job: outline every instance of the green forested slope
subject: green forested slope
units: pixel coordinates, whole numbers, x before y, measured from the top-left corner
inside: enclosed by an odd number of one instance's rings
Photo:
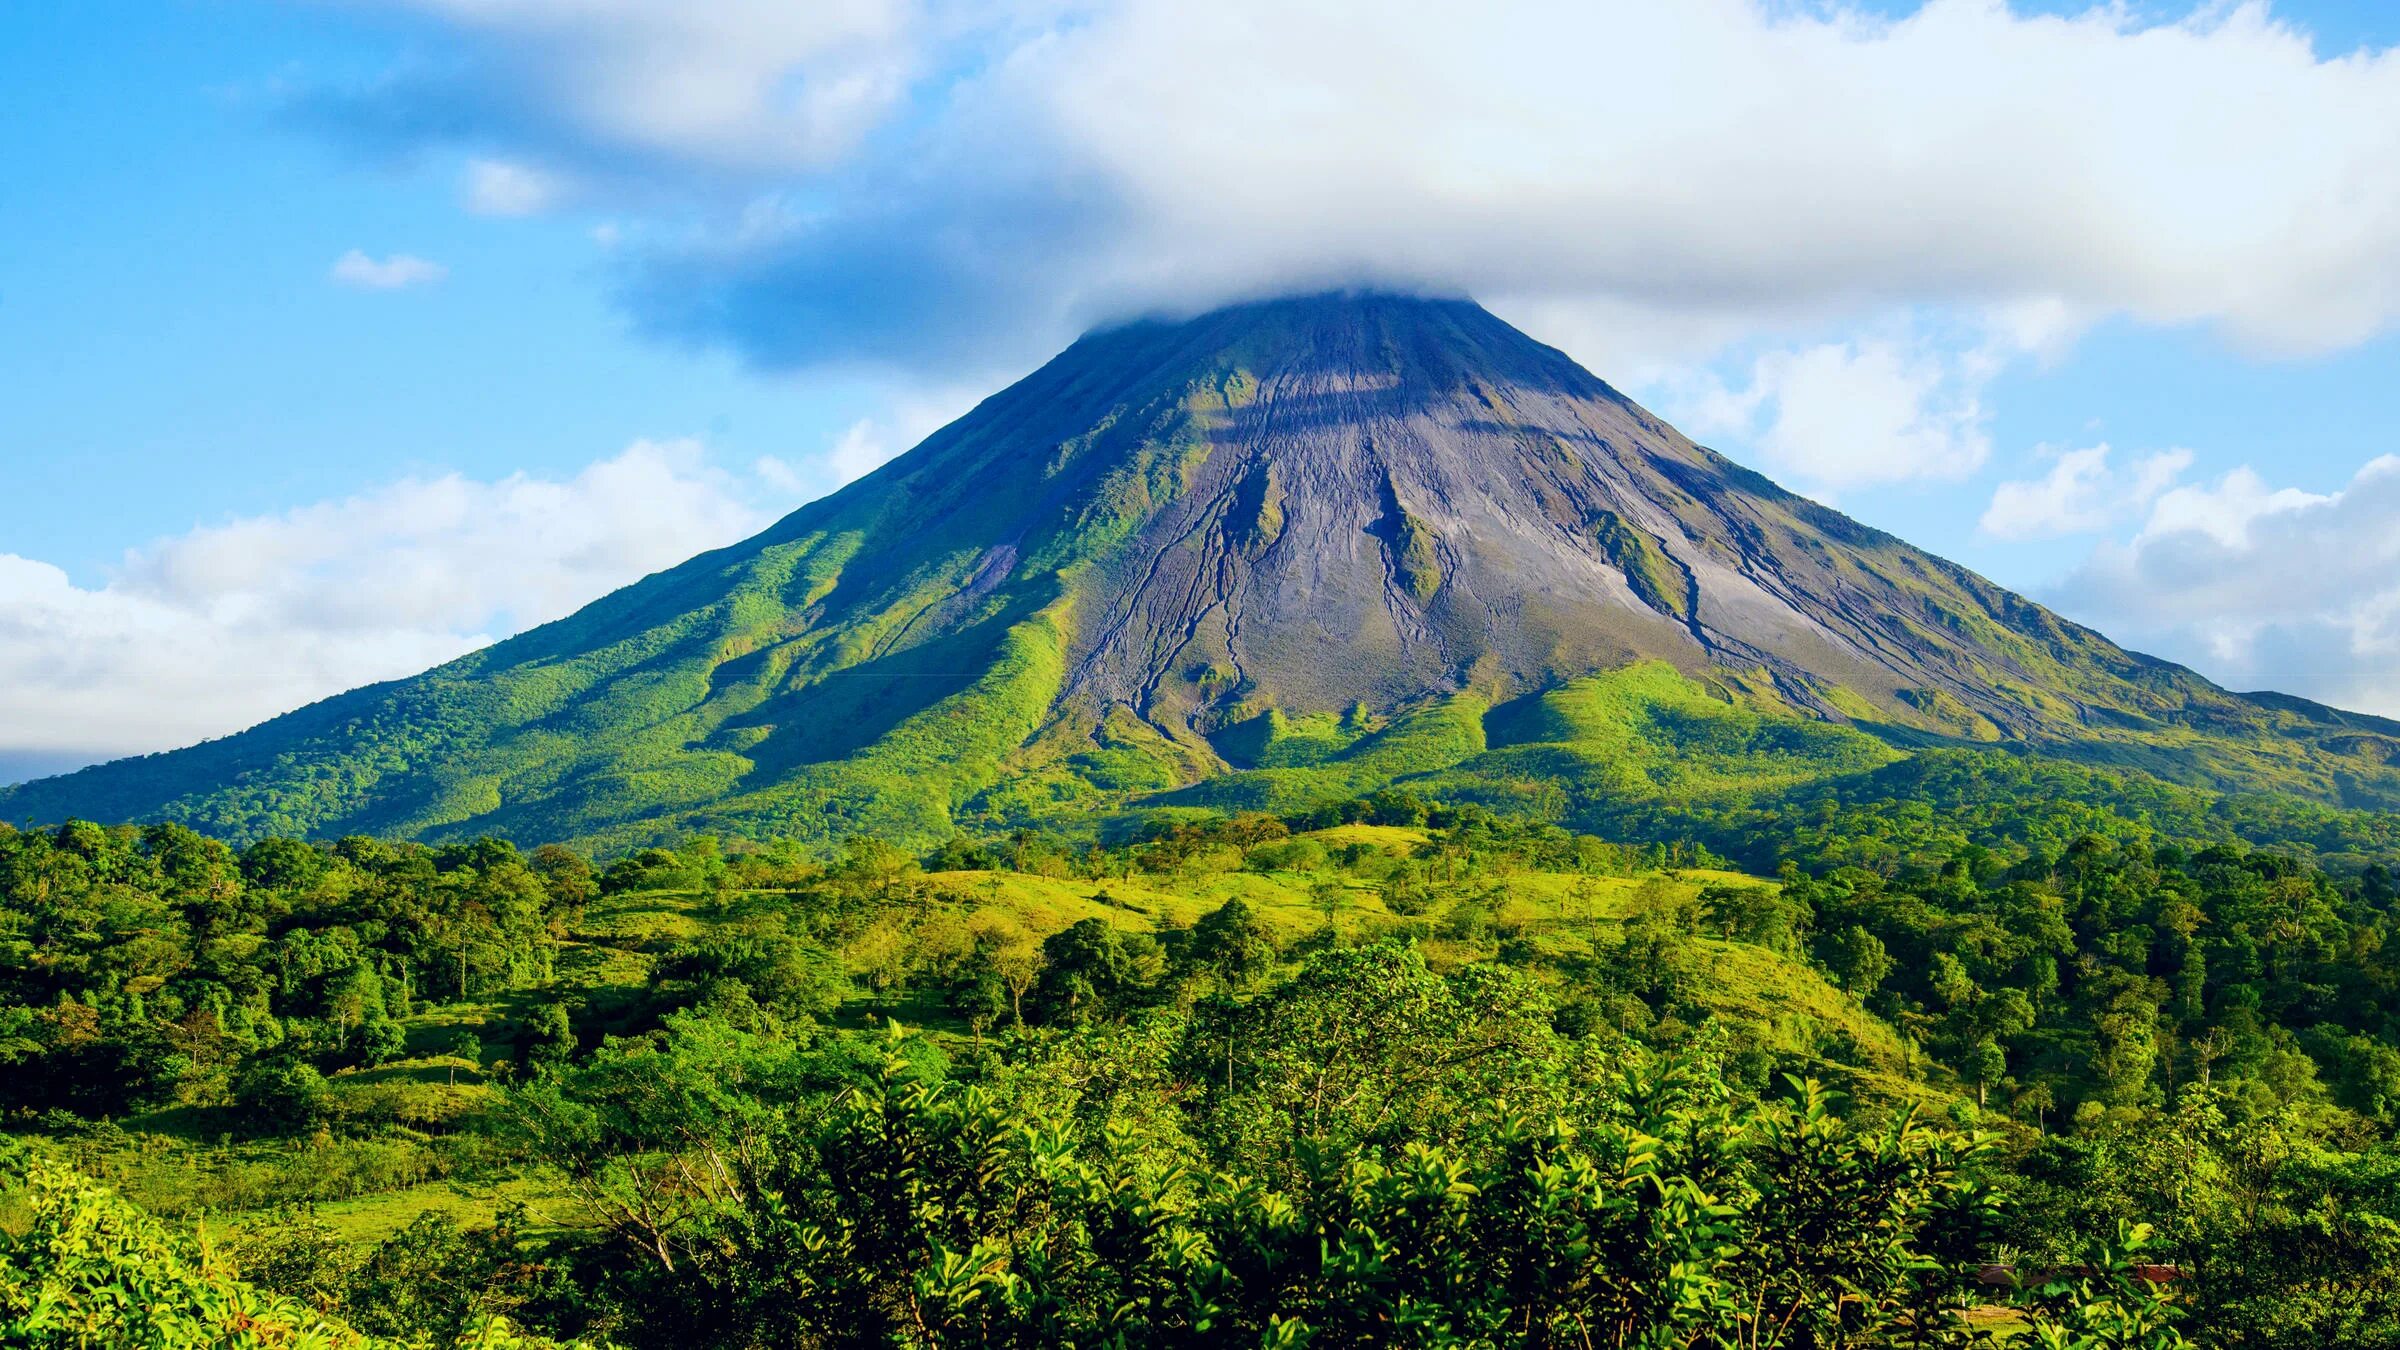
[[[1148,809],[1273,809],[1400,783],[1582,825],[1755,802],[1941,747],[2031,753],[2159,782],[2380,810],[2400,801],[2400,726],[2287,698],[2230,694],[2184,669],[2141,657],[1953,565],[1796,496],[1692,443],[1568,360],[1465,302],[1340,294],[1271,302],[1096,333],[882,469],[748,540],[638,582],[572,615],[416,677],[347,693],[222,740],[0,790],[0,819],[174,820],[220,836],[514,837],[620,850],[698,830],[835,844],[856,832],[930,845],[959,827],[1002,831]]]

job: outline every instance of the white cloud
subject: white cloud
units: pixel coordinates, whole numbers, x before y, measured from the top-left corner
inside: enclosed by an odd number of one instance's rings
[[[1953,480],[1969,476],[1983,464],[1991,450],[1982,390],[2007,360],[2002,336],[1969,345],[1963,351],[1910,328],[1772,350],[1752,358],[1737,382],[1705,370],[1660,372],[1654,378],[1661,409],[1702,440],[1730,437],[1752,448],[1764,467],[1788,475],[1805,487],[1828,493],[1856,487],[1922,479]]]
[[[2230,549],[2248,548],[2252,526],[2259,519],[2324,504],[2334,499],[2291,488],[2271,489],[2253,469],[2245,465],[2228,472],[2214,487],[2185,486],[2161,496],[2137,543],[2166,539],[2185,533],[2201,534]],[[2370,472],[2385,462],[2380,459],[2367,467]]]
[[[2261,349],[2310,351],[2357,343],[2400,316],[2400,62],[2388,51],[2323,58],[2265,3],[2199,4],[2180,22],[2109,4],[2074,18],[2017,14],[1999,0],[1935,0],[1899,21],[1840,6],[1737,0],[1519,0],[1483,6],[1400,0],[1363,24],[1356,6],[1328,0],[1144,0],[670,4],[386,0],[445,18],[470,58],[465,88],[388,85],[377,97],[440,100],[439,115],[365,119],[574,159],[622,178],[636,203],[661,180],[701,176],[777,209],[725,218],[685,260],[719,288],[769,287],[789,303],[775,310],[700,297],[665,319],[781,363],[827,359],[887,330],[935,353],[931,307],[986,344],[1126,311],[1341,281],[1375,280],[1755,323],[1926,306],[2212,324]]]
[[[1429,0],[1386,7],[1366,32],[1351,5],[1243,0],[1205,6],[1132,0],[1024,50],[994,83],[1061,152],[1105,175],[1137,209],[1135,249],[1103,283],[1125,286],[1278,284],[1341,268],[1497,290],[1586,291],[1674,306],[1817,309],[1926,299],[2119,311],[2157,322],[2219,319],[2249,342],[2305,349],[2359,341],[2400,314],[2400,181],[2384,169],[2400,152],[2400,60],[2389,55],[2321,60],[2262,4],[2207,5],[2185,23],[2147,24],[2119,6],[2068,19],[2016,15],[1997,0],[1937,0],[1897,23],[1844,10],[1719,0],[1522,3],[1463,7]]]
[[[404,480],[352,497],[201,528],[134,551],[104,584],[84,587],[47,562],[0,554],[0,750],[0,760],[28,763],[149,751],[225,734],[309,701],[369,682],[411,674],[526,627],[558,617],[624,583],[759,530],[802,497],[809,484],[714,469],[697,443],[641,441],[564,479],[521,474],[490,482],[456,476]]]
[[[510,161],[478,158],[467,162],[464,189],[466,207],[476,214],[509,217],[534,215],[554,207],[565,197],[569,186],[561,176],[530,165]]]
[[[2204,325],[2259,353],[2338,350],[2400,324],[2400,50],[2328,54],[2267,0],[2095,5],[2079,15],[2020,13],[2003,0],[1931,0],[1897,19],[1839,0],[1499,0],[1489,5],[1393,0],[1367,21],[1344,0],[724,0],[369,0],[434,19],[450,49],[329,102],[358,134],[460,145],[493,164],[550,166],[625,226],[603,241],[638,330],[684,344],[728,347],[764,368],[895,366],[944,378],[1032,361],[1093,322],[1280,291],[1360,282],[1469,292],[1801,486],[1821,492],[1970,475],[1990,456],[1986,389],[2009,362],[2055,360],[2092,324]]]
[[[794,500],[812,499],[832,492],[867,475],[965,413],[983,395],[983,386],[961,384],[889,387],[877,391],[883,407],[878,415],[852,420],[823,450],[796,462],[777,456],[762,456],[751,464],[751,473],[768,488]]]
[[[2055,602],[2079,619],[2097,623],[2128,644],[2193,663],[2236,687],[2277,689],[2363,710],[2400,716],[2400,529],[2400,456],[2372,460],[2341,490],[2329,495],[2270,488],[2254,470],[2238,468],[2211,485],[2181,486],[2158,497],[2141,532],[2128,542],[2101,545],[2057,591]]]
[[[357,249],[352,249],[342,255],[330,268],[329,275],[335,282],[366,289],[391,290],[436,282],[448,276],[447,268],[438,263],[407,254],[397,254],[378,260]]]
[[[811,497],[843,487],[882,465],[908,447],[896,441],[883,420],[864,417],[848,425],[827,450],[813,460],[797,465],[774,455],[757,459],[751,469],[762,481],[782,492]]]
[[[778,367],[867,359],[946,371],[1051,349],[1073,329],[1133,311],[1360,280],[1464,290],[1558,318],[1580,309],[1672,335],[1732,332],[1732,340],[1929,309],[2017,320],[2028,352],[2114,315],[2154,324],[2207,323],[2262,351],[2319,351],[2359,343],[2400,319],[2400,54],[2323,55],[2266,0],[2188,0],[2179,17],[2152,5],[2100,4],[2077,16],[2018,13],[2002,0],[1934,0],[1896,20],[1835,0],[1501,0],[1485,5],[1395,0],[1366,17],[1345,0],[721,0],[373,0],[435,20],[452,50],[311,106],[360,136],[461,145],[499,161],[549,164],[670,225],[624,255],[627,301],[650,331],[731,348]],[[1609,373],[1631,340],[1575,347]]]
[[[2057,452],[2050,471],[2039,479],[2005,481],[1998,485],[1979,525],[1983,532],[1998,538],[2017,540],[2099,531],[2137,514],[2159,498],[2194,461],[2190,450],[2173,449],[2140,456],[2122,470],[2110,466],[2111,448],[2106,444]]]
[[[923,43],[933,35],[918,5],[908,0],[708,0],[575,0],[386,0],[386,5],[447,21],[462,40],[476,78],[504,91],[505,98],[469,97],[494,129],[567,149],[582,145],[621,155],[753,171],[810,169],[837,159],[897,108],[919,74]],[[454,96],[453,86],[418,91],[402,81],[384,86],[387,97],[423,100]]]
[[[899,450],[872,421],[862,420],[851,425],[837,442],[829,456],[829,469],[845,482],[858,478],[890,459]]]
[[[80,589],[59,568],[13,555],[0,555],[0,673],[12,695],[0,708],[0,744],[13,759],[38,760],[47,752],[55,769],[71,759],[87,760],[160,749],[235,730],[326,694],[453,657],[477,644],[469,635],[401,629],[321,640],[253,623],[222,623],[211,613],[127,588]]]

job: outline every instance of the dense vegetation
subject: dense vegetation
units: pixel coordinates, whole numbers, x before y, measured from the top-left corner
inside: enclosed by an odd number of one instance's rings
[[[2055,1346],[2400,1346],[2399,895],[2376,818],[2108,788],[2092,771],[1962,755],[1848,777],[1841,788],[1652,816],[1638,846],[1391,790],[1279,814],[1166,814],[1122,842],[1029,832],[914,852],[859,838],[836,853],[704,838],[595,863],[567,848],[264,840],[235,849],[176,826],[0,830],[0,1102],[13,1133],[0,1226],[0,1344],[514,1345],[529,1336],[615,1345],[1939,1345],[1993,1335]]]

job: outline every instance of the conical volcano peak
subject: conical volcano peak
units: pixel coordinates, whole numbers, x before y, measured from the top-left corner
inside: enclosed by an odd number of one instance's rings
[[[1495,381],[1582,395],[1606,393],[1606,386],[1560,351],[1538,343],[1465,297],[1421,295],[1374,289],[1346,289],[1243,302],[1183,319],[1144,319],[1095,330],[1070,350],[1119,344],[1179,349],[1212,362],[1230,363],[1254,371],[1312,371],[1329,376],[1346,374],[1365,382],[1397,384],[1427,395],[1454,393]]]
[[[1789,493],[1690,441],[1577,365],[1465,300],[1343,290],[1099,329],[891,463],[744,542],[636,583],[568,617],[410,680],[359,690],[194,749],[106,766],[0,793],[10,815],[182,820],[222,833],[506,834],[623,845],[698,827],[830,839],[867,831],[905,839],[1150,802],[1204,780],[1240,784],[1270,805],[1303,765],[1339,763],[1343,790],[1441,768],[1506,794],[1539,789],[1590,714],[1556,701],[1591,676],[1647,663],[1695,692],[1786,719],[1869,728],[1886,742],[2015,742],[2222,783],[2260,774],[2332,798],[2400,799],[2397,727],[2228,694],[2187,671],[2142,658],[1946,562]]]
[[[1175,413],[1137,419],[1154,433],[1109,470],[1175,461],[1173,481],[1127,546],[1096,562],[1083,590],[1108,618],[1077,631],[1068,693],[1135,716],[1176,742],[1210,741],[1222,727],[1270,713],[1357,707],[1386,712],[1434,694],[1473,690],[1496,700],[1579,673],[1652,657],[1697,670],[1722,653],[1787,674],[1793,695],[1808,699],[1806,669],[1775,654],[1793,648],[1861,675],[1837,641],[1745,572],[1742,550],[1770,537],[1758,520],[1724,519],[1714,505],[1755,494],[1778,509],[1791,500],[1697,448],[1565,357],[1468,302],[1350,292],[1240,305],[1179,324],[1138,325],[1089,338],[1061,362],[1115,345],[1178,352]]]
[[[1082,634],[1070,688],[1133,712],[1175,738],[1265,711],[1353,706],[1384,709],[1475,682],[1508,688],[1548,679],[1555,671],[1682,648],[1688,641],[1631,593],[1593,539],[1603,518],[1666,523],[1627,489],[1620,453],[1638,447],[1649,420],[1559,353],[1533,342],[1471,303],[1350,293],[1241,306],[1157,333],[1208,355],[1201,389],[1131,459],[1146,464],[1171,445],[1176,481],[1129,546],[1097,565],[1088,586],[1111,620]],[[1584,610],[1595,622],[1558,622],[1565,609]]]

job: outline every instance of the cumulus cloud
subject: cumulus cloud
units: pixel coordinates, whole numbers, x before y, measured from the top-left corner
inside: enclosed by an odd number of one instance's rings
[[[2182,487],[2161,497],[2137,543],[2190,534],[2202,535],[2230,549],[2248,548],[2253,524],[2262,519],[2329,503],[2335,499],[2293,488],[2272,488],[2250,467],[2244,465],[2228,472],[2213,486]],[[2371,462],[2366,472],[2375,472],[2384,461]]]
[[[797,500],[817,497],[861,478],[965,413],[981,395],[980,387],[961,384],[885,391],[883,415],[853,420],[822,452],[797,466],[776,457],[763,457],[754,464],[752,471]]]
[[[1997,538],[2019,540],[2098,531],[2139,514],[2169,488],[2194,461],[2190,450],[2174,449],[2139,456],[2121,470],[2110,465],[2111,448],[2105,444],[2057,452],[2048,473],[2037,479],[2007,481],[1998,485],[1979,525],[1984,532]]]
[[[2213,483],[2188,485],[2160,494],[2133,540],[2100,546],[2050,598],[2075,617],[2100,624],[2122,641],[2202,666],[2215,677],[2241,687],[2278,689],[2349,707],[2400,717],[2400,530],[2400,455],[2368,462],[2342,490],[2326,495],[2270,486],[2251,468],[2236,469]]]
[[[1991,450],[1981,392],[1997,363],[1982,348],[1954,358],[1919,338],[1874,337],[1770,351],[1756,357],[1738,385],[1708,372],[1667,386],[1667,399],[1696,435],[1736,437],[1755,448],[1765,465],[1823,492],[1920,478],[1961,479],[1981,467]]]
[[[408,254],[395,254],[380,260],[353,248],[339,257],[329,270],[330,278],[339,283],[364,289],[393,290],[437,282],[447,276],[447,268],[441,264]]]
[[[1924,305],[2214,324],[2239,342],[2276,352],[2336,349],[2392,328],[2400,306],[2400,58],[2388,51],[2325,56],[2265,3],[2197,3],[2180,19],[2113,4],[2071,18],[2017,13],[2001,0],[1933,0],[1896,21],[1842,5],[1733,0],[1510,0],[1480,6],[1401,0],[1367,21],[1337,0],[843,0],[831,4],[382,0],[436,22],[448,61],[320,100],[370,135],[481,147],[612,177],[636,198],[667,181],[680,201],[727,201],[629,259],[625,299],[651,328],[786,366],[856,358],[937,364],[1015,344],[1039,349],[1093,319],[1341,281],[1441,287],[1532,304],[1588,303],[1667,324],[1803,322]]]
[[[538,148],[542,157],[668,171],[694,166],[748,173],[812,170],[835,162],[894,111],[921,76],[931,30],[911,0],[711,0],[703,4],[671,0],[381,0],[381,8],[430,20],[449,41],[440,58],[412,63],[362,89],[314,91],[300,112],[374,142],[401,145],[444,139]]]
[[[568,195],[568,185],[560,175],[526,164],[481,158],[468,161],[463,192],[467,208],[476,214],[507,217],[529,216],[551,209]]]
[[[561,616],[616,587],[752,533],[799,500],[825,490],[825,471],[805,462],[786,478],[714,468],[698,443],[642,441],[563,479],[520,474],[489,482],[452,475],[404,480],[352,497],[203,527],[134,551],[103,584],[83,586],[49,563],[0,553],[0,757],[0,771],[62,768],[73,762],[165,748],[233,731],[312,700],[369,682],[411,674],[529,626]]]

